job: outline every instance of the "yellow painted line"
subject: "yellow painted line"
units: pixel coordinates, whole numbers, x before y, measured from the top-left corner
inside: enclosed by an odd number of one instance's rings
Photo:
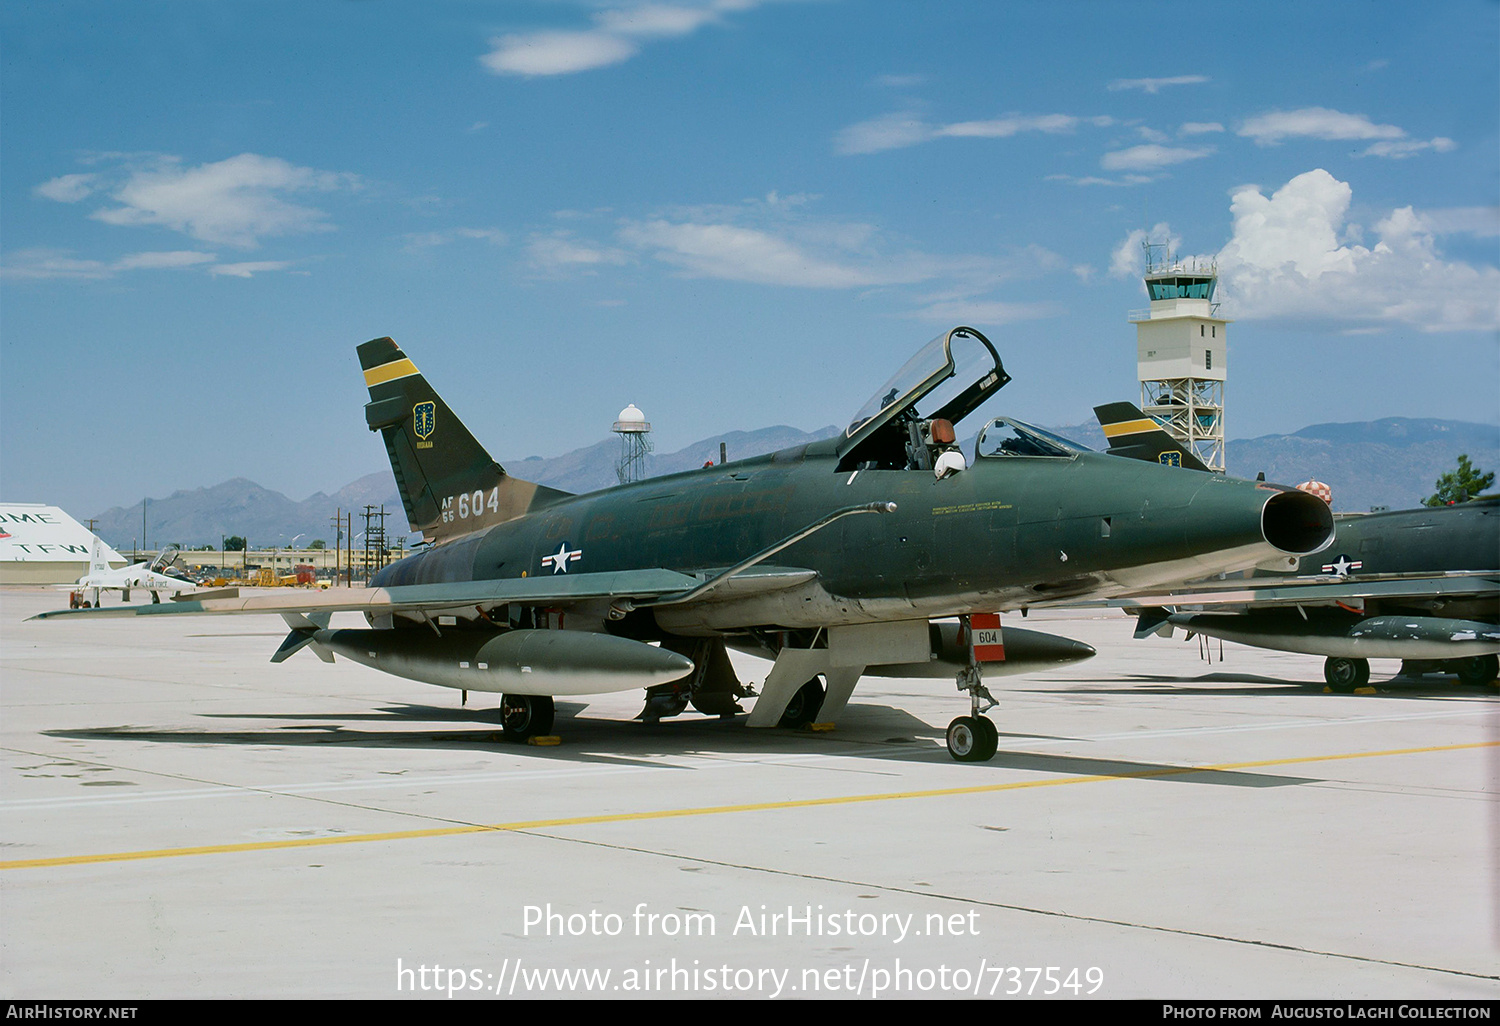
[[[1161,429],[1158,423],[1148,418],[1102,425],[1101,426],[1106,438],[1112,439],[1120,435],[1151,431]]]
[[[705,807],[534,820],[316,838],[305,838],[21,860],[0,861],[0,870],[54,867],[198,855],[236,853],[451,836],[476,833],[516,831],[723,814],[770,811],[885,801],[970,795],[1113,780],[1123,780],[1230,771],[1307,763],[1453,751],[1500,746],[1500,741],[1301,757],[1200,766],[1166,767],[1125,773],[1075,776],[975,786]]]
[[[404,358],[365,371],[364,375],[367,387],[370,387],[403,377],[415,375],[419,373],[417,369],[409,359]]]

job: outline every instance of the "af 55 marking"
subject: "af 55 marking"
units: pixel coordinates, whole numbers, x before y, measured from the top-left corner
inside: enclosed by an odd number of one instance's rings
[[[491,489],[487,497],[482,490],[478,490],[445,497],[441,501],[441,523],[450,523],[482,515],[487,510],[496,514],[500,511],[499,488],[497,486]]]

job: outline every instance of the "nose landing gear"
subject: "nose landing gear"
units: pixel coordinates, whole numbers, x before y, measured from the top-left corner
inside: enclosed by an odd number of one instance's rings
[[[971,705],[970,715],[956,718],[949,724],[946,734],[946,745],[953,759],[963,762],[983,762],[993,758],[998,748],[998,731],[993,722],[982,714],[998,704],[982,682],[980,668],[971,643],[969,647],[970,664],[958,673],[956,685],[958,690],[969,693]],[[961,616],[962,637],[971,638],[971,627],[968,616]]]

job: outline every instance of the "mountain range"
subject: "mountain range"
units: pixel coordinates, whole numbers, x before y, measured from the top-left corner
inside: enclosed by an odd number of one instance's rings
[[[1312,425],[1295,433],[1232,441],[1227,446],[1229,474],[1250,478],[1263,471],[1267,480],[1291,485],[1315,478],[1331,486],[1335,510],[1361,512],[1375,506],[1410,508],[1434,491],[1437,475],[1455,468],[1459,453],[1468,454],[1477,468],[1500,469],[1500,426],[1432,419],[1388,418],[1369,422]],[[300,502],[243,478],[145,501],[146,548],[157,548],[164,542],[183,546],[218,545],[227,534],[245,537],[252,548],[305,546],[314,539],[333,540],[335,511],[355,511],[354,534],[365,530],[361,514],[367,505],[386,508],[388,535],[399,537],[406,523],[390,470],[381,470],[353,481],[331,495],[320,492]],[[674,452],[648,457],[648,472],[653,476],[697,468],[718,458],[721,441],[732,459],[744,458],[836,435],[836,426],[808,433],[785,425],[713,436]],[[613,486],[620,441],[612,438],[553,458],[530,457],[500,461],[516,477],[577,493]],[[106,510],[96,517],[98,534],[117,549],[133,549],[141,540],[143,503]],[[1048,428],[1101,451],[1107,445],[1097,423]]]

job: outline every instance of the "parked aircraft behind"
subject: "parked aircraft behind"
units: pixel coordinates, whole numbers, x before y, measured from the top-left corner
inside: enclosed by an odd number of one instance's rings
[[[1500,497],[1488,497],[1457,505],[1336,517],[1336,539],[1328,551],[1260,570],[1248,580],[1213,582],[1138,597],[1123,605],[1139,607],[1136,637],[1171,634],[1174,629],[1263,648],[1325,656],[1325,679],[1331,689],[1349,692],[1369,681],[1371,657],[1403,659],[1408,670],[1452,672],[1466,683],[1485,684],[1500,676]],[[1108,437],[1133,458],[1153,462],[1171,447],[1165,433],[1128,402],[1097,407],[1095,412]]]
[[[954,676],[971,709],[948,726],[948,750],[960,761],[988,759],[999,743],[981,674],[998,672],[972,655],[970,614],[1019,609],[1062,597],[1103,598],[1320,551],[1332,539],[1332,517],[1324,502],[1293,489],[1180,471],[1100,454],[1010,418],[993,419],[980,430],[972,462],[957,451],[955,427],[1010,381],[992,344],[977,330],[960,326],[935,338],[871,397],[839,436],[775,453],[575,496],[512,477],[490,457],[389,337],[357,347],[370,395],[365,420],[384,440],[411,526],[434,544],[378,572],[366,591],[222,598],[136,608],[142,614],[278,612],[293,628],[272,661],[308,647],[327,661],[336,653],[388,672],[453,688],[500,692],[504,730],[519,739],[550,731],[555,697],[647,687],[647,719],[686,709],[730,716],[749,695],[728,663],[726,644],[775,659],[746,724],[833,722],[862,674],[917,667]],[[1009,629],[984,638],[1003,647],[1005,672],[1083,658],[1093,649],[1067,639]],[[329,614],[345,609],[365,612],[369,629],[330,630]],[[111,609],[41,614],[47,617],[121,614]]]
[[[117,569],[111,569],[105,556],[103,541],[96,535],[93,540],[89,572],[74,584],[61,586],[78,596],[87,591],[93,591],[92,605],[97,608],[101,603],[101,592],[108,590],[122,591],[122,601],[129,603],[131,589],[142,589],[151,592],[153,603],[160,603],[160,593],[164,591],[175,593],[198,587],[193,581],[160,572],[163,568],[170,565],[176,548],[166,549],[153,561],[143,561]],[[80,601],[75,597],[75,605]]]

